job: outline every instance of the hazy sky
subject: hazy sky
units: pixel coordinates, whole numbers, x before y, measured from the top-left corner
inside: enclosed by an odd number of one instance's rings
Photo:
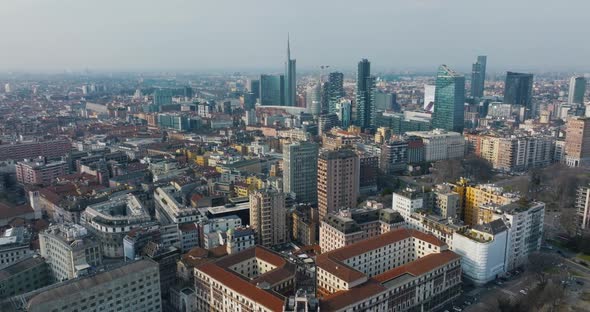
[[[287,32],[291,34],[292,53],[301,69],[312,69],[324,63],[342,70],[353,69],[360,58],[369,58],[375,68],[385,70],[419,69],[434,70],[438,64],[446,63],[460,70],[467,70],[478,54],[488,55],[488,71],[519,70],[590,71],[590,29],[589,24],[590,0],[337,0],[110,0],[0,0],[0,71],[15,70],[78,70],[86,68],[93,70],[209,70],[213,69],[236,70],[281,70],[285,56]]]

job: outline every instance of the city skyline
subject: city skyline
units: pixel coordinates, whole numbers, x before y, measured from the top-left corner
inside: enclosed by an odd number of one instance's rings
[[[549,70],[586,71],[590,68],[585,60],[590,44],[577,39],[584,33],[576,25],[590,5],[582,0],[571,1],[567,8],[550,1],[535,1],[534,6],[527,0],[515,4],[502,0],[490,4],[472,3],[466,0],[446,1],[425,0],[412,2],[398,1],[389,2],[377,1],[374,5],[365,7],[351,2],[343,4],[337,14],[329,10],[334,4],[331,0],[316,5],[310,10],[311,1],[300,2],[289,10],[282,10],[280,4],[267,1],[255,7],[239,3],[229,6],[217,3],[195,4],[181,2],[146,5],[135,0],[117,4],[117,9],[112,11],[109,1],[96,4],[69,2],[48,3],[36,0],[4,3],[0,18],[7,25],[3,27],[4,55],[0,62],[1,71],[12,71],[115,70],[187,70],[206,71],[213,70],[280,69],[284,55],[284,39],[287,33],[291,34],[291,45],[301,70],[312,69],[326,63],[339,70],[353,69],[356,59],[365,58],[372,60],[375,70],[430,70],[443,63],[468,73],[473,55],[488,55],[492,58],[490,72],[512,70]],[[364,28],[348,22],[358,14],[373,17],[363,21]],[[484,12],[495,19],[481,19],[479,12]],[[299,18],[305,11],[306,23],[300,23]],[[175,3],[185,8],[180,13]],[[106,24],[104,16],[110,16]]]

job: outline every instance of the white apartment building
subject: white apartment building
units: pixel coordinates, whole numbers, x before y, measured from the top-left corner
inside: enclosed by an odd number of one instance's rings
[[[420,193],[415,190],[410,188],[407,188],[399,192],[392,194],[392,209],[397,212],[405,219],[409,218],[414,212],[418,210],[423,208],[424,204],[424,200]]]
[[[447,245],[432,235],[409,229],[397,229],[381,235],[338,249],[319,255],[316,260],[317,268],[317,283],[318,293],[324,297],[320,302],[320,311],[428,311],[435,310],[450,302],[460,294],[461,282],[461,271],[460,256],[449,250]]]
[[[406,133],[407,136],[413,136],[420,137],[424,144],[424,160],[428,162],[449,159],[462,158],[465,154],[465,141],[461,133],[445,131],[440,129],[436,129],[431,131],[411,131]]]
[[[92,238],[84,227],[76,224],[59,224],[50,227],[44,232],[39,234],[40,250],[41,256],[45,258],[49,266],[52,276],[55,281],[62,281],[86,275],[92,267],[96,267],[102,264],[102,254],[100,248],[100,243]]]

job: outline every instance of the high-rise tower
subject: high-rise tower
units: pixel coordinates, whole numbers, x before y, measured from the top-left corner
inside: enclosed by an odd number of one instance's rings
[[[374,125],[375,113],[373,97],[373,92],[375,88],[375,78],[371,76],[370,69],[370,63],[367,59],[363,59],[358,63],[356,97],[356,112],[355,116],[356,125],[364,129]]]
[[[476,62],[472,66],[471,92],[471,96],[479,98],[483,97],[484,93],[484,89],[485,81],[486,70],[487,56],[478,56]]]
[[[505,83],[504,97],[503,102],[509,104],[520,105],[525,108],[525,118],[533,117],[537,115],[537,111],[536,106],[533,105],[532,100],[533,76],[532,74],[512,72],[507,72]]]
[[[343,73],[339,72],[330,72],[328,79],[328,88],[327,92],[328,98],[328,113],[336,113],[336,106],[344,96],[343,77]]]
[[[445,65],[441,65],[438,70],[436,81],[434,111],[432,121],[432,127],[462,133],[464,126],[465,83],[465,77],[457,73]]]
[[[285,63],[285,82],[284,80],[285,86],[284,88],[285,92],[285,106],[296,106],[296,59],[291,59],[290,48],[290,41],[288,36],[287,45],[287,59]]]
[[[568,99],[568,104],[584,104],[584,97],[586,89],[586,79],[582,76],[575,76],[570,79]]]

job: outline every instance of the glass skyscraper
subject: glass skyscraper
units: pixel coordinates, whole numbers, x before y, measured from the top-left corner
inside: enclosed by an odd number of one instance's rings
[[[282,105],[285,103],[284,98],[285,98],[284,85],[284,75],[260,75],[260,93],[259,97],[261,105]]]
[[[445,65],[441,65],[438,70],[436,79],[435,100],[434,111],[432,121],[432,127],[449,131],[462,132],[464,127],[464,114],[465,92],[465,77],[457,73]]]
[[[582,76],[575,76],[570,79],[568,98],[568,104],[584,104],[584,95],[585,95],[587,80]]]
[[[328,105],[328,113],[336,113],[336,106],[344,96],[343,77],[343,73],[339,72],[333,72],[329,74],[327,89]]]
[[[285,63],[285,77],[284,81],[285,99],[284,105],[289,106],[296,106],[297,102],[296,101],[296,59],[291,59],[290,50],[290,43],[288,37],[287,48],[287,59]]]
[[[375,87],[375,78],[371,77],[370,68],[370,63],[367,59],[363,59],[358,63],[356,97],[356,110],[355,119],[356,125],[364,129],[374,126],[375,112],[373,95]]]
[[[473,97],[482,98],[484,94],[484,90],[486,71],[487,56],[477,56],[477,62],[472,65],[471,91],[471,96]]]
[[[505,83],[504,97],[503,102],[509,104],[522,105],[525,109],[525,118],[533,117],[537,115],[537,109],[532,104],[533,74],[512,72],[507,72]]]

